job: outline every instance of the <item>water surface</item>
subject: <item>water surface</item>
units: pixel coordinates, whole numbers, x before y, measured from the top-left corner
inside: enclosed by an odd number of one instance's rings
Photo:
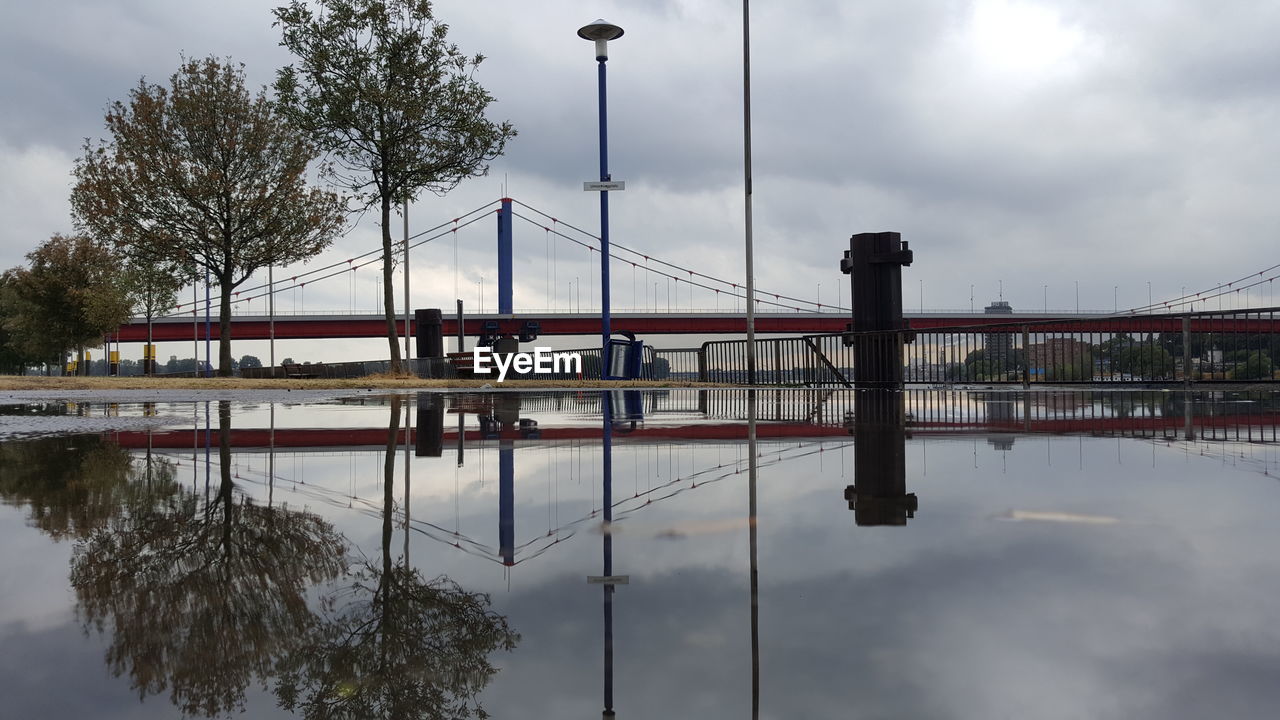
[[[0,680],[6,717],[464,717],[481,709],[495,717],[589,717],[607,708],[633,717],[938,717],[1134,718],[1271,717],[1280,695],[1280,585],[1276,566],[1280,408],[1273,394],[907,392],[873,396],[846,391],[715,391],[392,394],[295,404],[235,401],[11,405],[0,408],[0,543],[6,580],[0,588]],[[28,417],[57,419],[35,438],[19,432]]]

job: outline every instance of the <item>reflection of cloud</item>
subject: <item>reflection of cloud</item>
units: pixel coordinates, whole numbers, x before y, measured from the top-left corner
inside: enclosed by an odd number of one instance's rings
[[[0,643],[5,649],[0,655],[0,690],[4,697],[4,718],[94,718],[98,720],[172,720],[175,716],[175,708],[161,697],[142,702],[128,684],[112,677],[103,667],[100,647],[86,642],[83,631],[78,624],[69,622],[37,631],[18,625],[0,626]],[[254,706],[253,718],[294,718],[289,714],[276,708],[268,697]],[[256,700],[260,691],[250,690],[250,697]]]
[[[770,553],[762,559],[761,621],[764,717],[1135,717],[1198,718],[1205,707],[1252,707],[1232,693],[1249,692],[1252,699],[1276,697],[1256,671],[1215,686],[1210,680],[1247,658],[1268,669],[1280,662],[1273,608],[1236,599],[1233,585],[1216,582],[1222,558],[1189,556],[1176,544],[1125,527],[1119,534],[1065,533],[1053,523],[1021,523],[1015,531],[969,537],[934,523],[911,528],[912,542],[879,547],[880,569],[865,570],[853,532],[844,556],[808,556],[794,545],[783,558]],[[641,717],[687,713],[715,696],[717,718],[748,710],[750,685],[746,566],[739,568],[689,566],[655,575],[637,574],[615,597],[618,709]],[[579,578],[559,576],[505,600],[512,622],[527,630],[522,645],[489,690],[484,703],[496,716],[589,711],[600,686],[577,678],[599,674],[599,595]],[[1178,673],[1201,674],[1198,701],[1180,708],[1152,701],[1177,691]],[[808,565],[809,575],[772,583],[769,563],[784,561]],[[1269,578],[1271,588],[1249,587],[1249,597],[1273,596],[1278,584]],[[1218,608],[1229,608],[1236,618],[1223,618]]]
[[[1118,518],[1109,516],[1050,511],[1010,510],[1005,513],[994,516],[994,519],[1015,522],[1043,522],[1092,525],[1110,525],[1120,522]]]

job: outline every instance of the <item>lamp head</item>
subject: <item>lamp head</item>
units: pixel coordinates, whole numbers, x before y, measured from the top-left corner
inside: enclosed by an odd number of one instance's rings
[[[596,60],[607,60],[607,42],[621,37],[624,33],[622,28],[599,18],[594,22],[584,26],[577,31],[580,38],[596,42]]]

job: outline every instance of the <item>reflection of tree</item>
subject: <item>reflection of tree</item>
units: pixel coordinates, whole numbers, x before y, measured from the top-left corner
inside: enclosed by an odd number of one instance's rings
[[[467,592],[447,578],[427,580],[403,558],[391,558],[394,468],[401,402],[397,396],[392,402],[384,472],[384,502],[381,562],[365,561],[354,570],[349,591],[327,599],[322,624],[282,668],[277,694],[283,707],[301,711],[305,718],[457,718],[486,715],[475,699],[496,671],[487,657],[497,648],[512,650],[519,638],[509,628],[505,618],[489,610],[487,595]]]
[[[0,501],[14,506],[29,505],[31,524],[57,539],[80,538],[105,525],[110,518],[119,513],[124,495],[130,491],[131,473],[137,473],[127,451],[96,435],[52,437],[0,443]]]
[[[110,526],[92,534],[74,551],[71,578],[84,622],[103,631],[109,623],[112,636],[106,659],[114,674],[128,674],[142,697],[169,690],[173,701],[185,715],[217,715],[242,707],[246,688],[254,679],[265,683],[279,658],[302,640],[313,619],[306,597],[307,586],[335,578],[344,568],[345,542],[328,523],[314,515],[259,505],[235,493],[231,478],[230,407],[226,401],[219,403],[219,462],[221,481],[214,496],[206,501],[171,484],[171,492],[146,504],[134,504]]]

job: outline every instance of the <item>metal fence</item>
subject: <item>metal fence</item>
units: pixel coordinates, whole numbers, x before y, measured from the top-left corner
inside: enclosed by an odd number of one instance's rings
[[[904,383],[933,385],[964,384],[1166,384],[1200,381],[1252,383],[1280,380],[1280,323],[1276,308],[1243,311],[1044,319],[919,328],[901,331],[818,335],[756,340],[756,383],[761,385],[850,386],[854,380],[856,345],[863,344],[865,353],[896,356],[901,346]],[[746,340],[706,342],[694,354],[698,361],[697,379],[707,382],[747,383]]]
[[[1030,319],[1001,322],[994,318],[968,324],[914,328],[896,332],[809,335],[756,340],[756,384],[769,386],[852,387],[859,343],[863,354],[902,358],[904,383],[938,385],[966,384],[1031,386],[1035,384],[1168,384],[1201,381],[1252,383],[1280,380],[1280,328],[1279,307],[1244,311]],[[694,348],[668,349],[644,348],[640,378],[648,380],[680,380],[736,384],[748,383],[746,340],[716,340]],[[312,364],[301,368],[323,378],[354,378],[388,371],[388,361]],[[560,351],[582,356],[581,371],[538,373],[536,378],[554,380],[599,379],[602,365],[599,347]],[[410,359],[410,369],[422,378],[456,378],[458,370],[446,359]],[[281,368],[243,369],[244,377],[284,377]],[[509,371],[506,378],[536,377]]]
[[[1138,315],[1011,322],[992,325],[930,328],[918,330],[904,357],[908,383],[989,383],[1024,384],[1170,383],[1199,381],[1262,382],[1277,380],[1274,359],[1280,351],[1280,328],[1274,308],[1244,311]]]

